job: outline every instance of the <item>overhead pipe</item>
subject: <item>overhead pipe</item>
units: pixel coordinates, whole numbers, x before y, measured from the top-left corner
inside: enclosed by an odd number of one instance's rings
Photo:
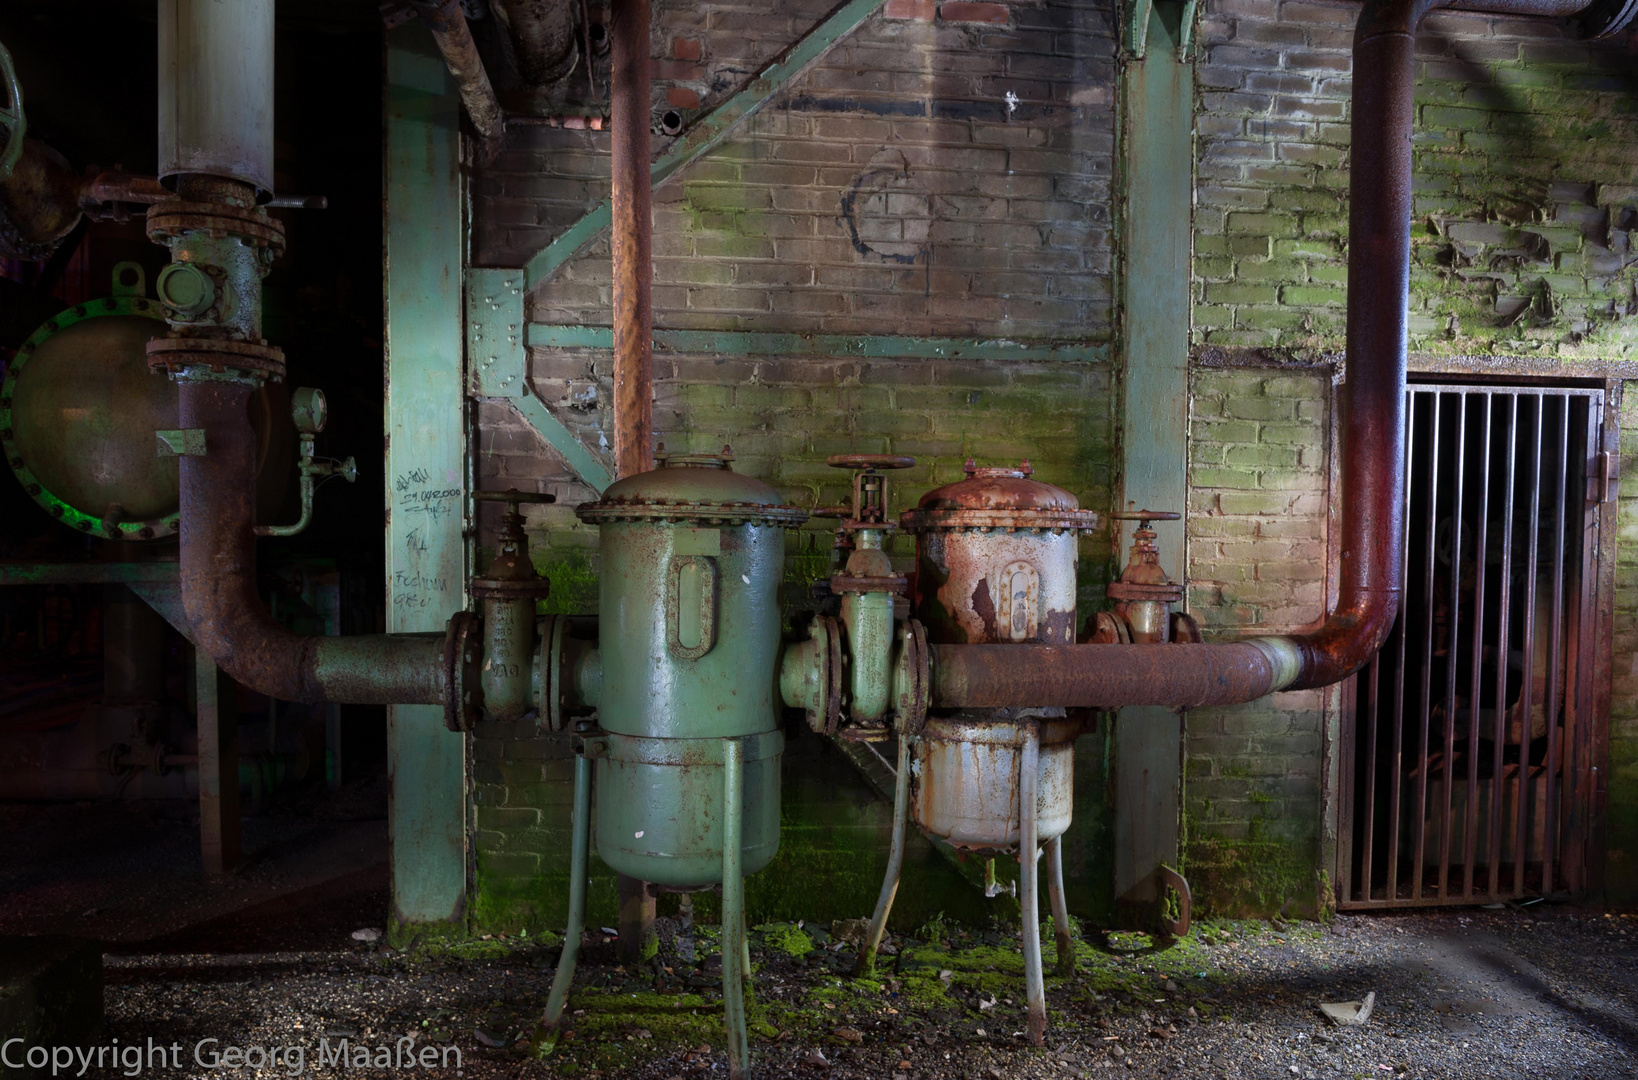
[[[652,407],[652,240],[650,133],[650,0],[614,0],[611,13],[612,98],[612,182],[613,418],[616,473],[621,478],[653,470]]]
[[[1329,686],[1360,670],[1383,644],[1398,615],[1402,574],[1410,249],[1415,34],[1424,16],[1442,7],[1507,16],[1578,17],[1587,37],[1610,37],[1630,25],[1638,6],[1626,0],[1457,0],[1367,0],[1356,24],[1352,70],[1350,201],[1347,325],[1341,415],[1342,508],[1339,585],[1336,603],[1321,626],[1299,635],[1254,637],[1235,643],[1168,645],[1162,651],[1125,645],[932,646],[930,705],[940,708],[992,708],[1057,705],[1114,708],[1134,705],[1199,706],[1241,703],[1275,691]]]
[[[499,147],[504,130],[504,115],[462,10],[461,0],[415,0],[412,6],[429,28],[451,74],[455,79],[464,108],[481,141],[480,157],[486,162],[492,160]]]
[[[575,38],[574,16],[569,0],[493,0],[492,7],[509,29],[521,74],[529,85],[537,87],[550,86],[571,73],[579,60],[579,52]]]

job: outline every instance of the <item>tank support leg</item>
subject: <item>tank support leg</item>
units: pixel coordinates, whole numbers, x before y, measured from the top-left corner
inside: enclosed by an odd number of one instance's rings
[[[583,754],[576,754],[572,829],[569,916],[560,957],[545,1012],[533,1038],[535,1054],[543,1056],[555,1048],[559,1025],[572,981],[583,934],[588,880],[589,841],[592,777],[592,760]]]
[[[724,739],[723,744],[724,757],[723,842],[723,868],[721,922],[722,986],[726,1024],[730,1080],[743,1080],[748,1074],[748,1038],[744,996],[744,981],[746,974],[746,948],[744,899],[741,856],[743,779],[742,745],[738,739]]]
[[[854,977],[862,977],[872,970],[896,894],[902,871],[909,798],[911,736],[900,734],[898,741],[897,765],[889,862],[873,916],[853,970]]]
[[[1063,872],[1062,835],[1049,840],[1046,847],[1049,898],[1053,917],[1057,950],[1057,974],[1066,977],[1073,974],[1075,967],[1075,957],[1071,926],[1064,889]]]
[[[1020,845],[1019,849],[1020,871],[1019,895],[1021,906],[1022,930],[1029,1036],[1033,1045],[1042,1045],[1047,1021],[1040,939],[1038,892],[1038,789],[1040,768],[1038,723],[1032,722],[1025,725],[1025,740],[1020,755]]]

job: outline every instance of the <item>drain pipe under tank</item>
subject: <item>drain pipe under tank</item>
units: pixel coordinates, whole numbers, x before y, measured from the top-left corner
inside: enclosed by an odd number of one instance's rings
[[[1302,635],[1255,637],[1234,643],[1169,645],[1162,651],[1124,645],[931,646],[930,705],[936,708],[1194,706],[1241,703],[1279,690],[1316,688],[1338,682],[1362,668],[1383,643],[1398,614],[1403,551],[1406,362],[1408,331],[1415,31],[1426,14],[1440,8],[1516,16],[1578,17],[1584,37],[1609,37],[1627,28],[1638,10],[1629,0],[1489,0],[1449,4],[1435,0],[1367,0],[1358,20],[1353,48],[1348,286],[1345,374],[1341,407],[1342,510],[1339,590],[1336,603],[1323,625]]]

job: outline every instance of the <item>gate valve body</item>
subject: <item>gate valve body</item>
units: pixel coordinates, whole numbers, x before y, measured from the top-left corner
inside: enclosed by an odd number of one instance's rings
[[[830,467],[853,470],[851,515],[840,522],[839,533],[850,537],[852,549],[842,570],[830,579],[830,591],[841,597],[840,626],[843,641],[849,718],[856,725],[846,734],[863,738],[887,736],[885,721],[892,705],[894,648],[893,597],[905,592],[906,578],[894,572],[882,544],[893,527],[886,514],[886,479],[881,470],[912,468],[916,461],[911,457],[890,455],[844,454],[828,458]]]
[[[926,665],[905,660],[918,656],[913,627],[896,635],[893,616],[894,596],[904,593],[908,579],[894,571],[882,543],[895,526],[887,517],[885,470],[911,468],[916,462],[912,457],[894,455],[844,454],[831,456],[826,463],[835,468],[854,470],[851,505],[820,508],[815,516],[839,517],[836,549],[848,552],[845,564],[826,582],[815,583],[815,591],[840,598],[839,616],[819,615],[812,622],[809,639],[788,649],[782,665],[781,686],[787,705],[804,708],[814,731],[861,741],[888,737],[887,716],[895,710],[902,716],[925,711],[925,681],[917,675]]]
[[[1171,605],[1184,600],[1184,587],[1170,580],[1160,563],[1155,531],[1150,526],[1151,521],[1178,521],[1182,515],[1174,512],[1138,510],[1113,512],[1114,520],[1138,522],[1128,560],[1119,579],[1107,587],[1107,595],[1117,602],[1113,613],[1101,613],[1093,619],[1091,640],[1103,643],[1127,642],[1141,644],[1200,640],[1197,626],[1191,616],[1171,613]]]
[[[555,501],[554,495],[508,490],[474,492],[474,500],[504,502],[507,506],[498,535],[498,551],[483,577],[471,581],[471,594],[481,604],[482,646],[479,680],[483,713],[492,720],[515,720],[527,713],[531,703],[531,684],[536,648],[536,602],[549,595],[549,582],[537,574],[529,557],[520,504],[543,504]]]

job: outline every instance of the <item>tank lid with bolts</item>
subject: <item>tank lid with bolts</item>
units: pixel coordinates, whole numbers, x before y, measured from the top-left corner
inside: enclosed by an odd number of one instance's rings
[[[723,525],[749,524],[797,526],[809,517],[805,509],[781,503],[779,492],[761,480],[732,471],[734,456],[730,446],[711,454],[668,454],[662,444],[655,453],[658,468],[622,479],[609,487],[599,501],[580,505],[576,511],[581,520],[591,524],[638,521]]]
[[[979,466],[970,458],[964,465],[965,479],[932,490],[923,496],[916,507],[900,516],[903,527],[913,532],[940,529],[1038,529],[1088,531],[1098,528],[1097,513],[1080,509],[1074,495],[1058,486],[1031,479],[1033,470],[1027,459],[1016,466]]]

